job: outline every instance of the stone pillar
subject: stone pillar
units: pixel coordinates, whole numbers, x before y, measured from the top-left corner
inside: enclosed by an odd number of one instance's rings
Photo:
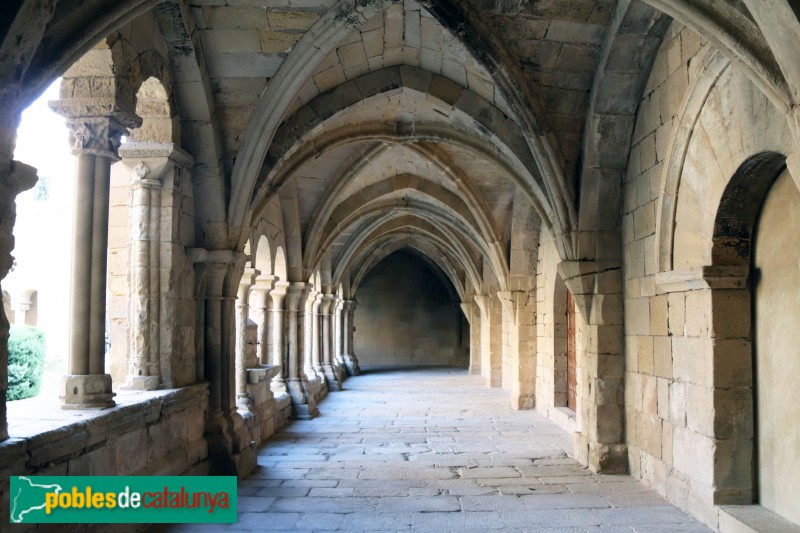
[[[269,294],[269,307],[268,312],[269,316],[270,344],[268,353],[269,363],[282,369],[272,378],[272,385],[275,390],[280,390],[285,388],[285,380],[288,375],[288,361],[286,357],[286,342],[284,320],[284,301],[288,288],[291,285],[287,282],[277,281]]]
[[[334,367],[339,378],[341,384],[347,379],[347,369],[342,355],[343,353],[343,337],[342,314],[343,302],[338,296],[334,296],[334,300],[331,307],[332,321],[331,327],[332,329],[331,340],[332,344],[331,349],[331,356]]]
[[[110,239],[118,241],[109,249],[109,254],[120,253],[127,255],[126,245],[130,245],[130,265],[120,262],[109,265],[109,304],[114,313],[109,315],[109,336],[112,346],[110,354],[112,377],[116,380],[125,380],[125,388],[134,389],[171,388],[194,383],[196,372],[192,338],[194,327],[192,313],[186,312],[190,300],[185,283],[192,270],[185,251],[192,239],[185,237],[186,229],[193,223],[184,218],[184,193],[191,190],[188,174],[194,159],[172,142],[128,142],[120,147],[121,167],[128,171],[130,184],[122,183],[120,168],[112,169],[112,196],[132,190],[130,202],[111,204],[112,220],[115,211],[127,213],[129,242],[115,239],[112,225]],[[112,281],[116,278],[129,280],[122,288]]]
[[[14,326],[26,326],[27,313],[30,309],[31,305],[30,301],[26,302],[17,302],[14,307]]]
[[[77,157],[77,164],[71,291],[71,305],[69,371],[63,382],[62,408],[68,409],[103,408],[114,405],[110,375],[105,373],[106,297],[110,172],[111,163],[120,160],[117,153],[121,136],[127,133],[127,128],[141,125],[141,119],[133,114],[119,111],[114,102],[99,98],[88,105],[80,99],[67,99],[51,102],[51,108],[67,118],[73,154]]]
[[[485,379],[488,387],[500,387],[502,383],[502,324],[499,300],[489,295],[481,294],[474,297],[481,314],[480,322],[481,326],[481,355],[480,370],[481,374]]]
[[[565,261],[558,265],[558,272],[572,294],[576,309],[586,323],[587,331],[582,337],[583,341],[577,348],[578,356],[584,363],[579,365],[578,383],[585,382],[586,386],[579,386],[577,401],[581,427],[575,443],[575,456],[594,472],[611,473],[625,473],[628,467],[628,454],[625,442],[624,391],[623,319],[620,268],[613,262]]]
[[[333,326],[334,328],[333,341],[333,356],[336,363],[344,367],[343,350],[343,313],[344,301],[338,298],[335,303],[334,320]]]
[[[480,374],[481,364],[481,313],[476,303],[472,302],[461,303],[461,308],[469,323],[470,331],[470,347],[469,374]]]
[[[703,479],[692,480],[689,498],[693,500],[692,507],[702,513],[707,506],[722,505],[750,505],[754,500],[753,465],[757,458],[754,452],[754,439],[758,439],[754,421],[753,328],[750,307],[752,298],[750,268],[747,263],[738,265],[713,265],[657,273],[655,278],[657,294],[666,296],[669,307],[683,306],[685,313],[672,313],[668,320],[668,330],[677,363],[671,367],[673,381],[670,386],[670,407],[676,414],[677,421],[671,429],[673,439],[692,443],[691,460],[685,460],[677,473],[684,475],[691,474],[687,466],[704,473]],[[704,364],[699,367],[688,362],[701,360]],[[644,439],[640,433],[644,429],[637,429],[637,438]]]
[[[257,361],[248,361],[247,332],[249,309],[250,290],[258,276],[259,271],[252,268],[246,268],[239,282],[237,294],[235,323],[236,327],[235,344],[235,367],[236,401],[237,407],[241,410],[250,410],[254,402],[247,391],[247,378],[248,368],[256,367]]]
[[[532,409],[535,404],[536,352],[536,321],[535,308],[536,304],[535,293],[526,291],[500,291],[498,296],[502,305],[507,338],[509,364],[503,369],[503,375],[506,379],[511,392],[512,409]]]
[[[349,376],[360,375],[360,369],[357,358],[354,352],[353,346],[354,330],[354,313],[357,302],[354,300],[345,300],[342,313],[343,321],[342,333],[343,343],[342,357]]]
[[[320,333],[320,308],[322,301],[322,294],[317,292],[313,292],[309,294],[306,305],[306,322],[304,334],[307,341],[304,357],[306,374],[312,379],[317,379],[321,384],[324,380],[324,373],[321,358]]]
[[[0,282],[7,275],[13,264],[13,258],[11,252],[14,247],[14,238],[12,232],[15,220],[15,199],[18,194],[33,187],[37,180],[36,169],[30,166],[0,155]],[[8,381],[8,344],[9,324],[2,305],[0,305],[0,442],[8,437],[6,411],[6,396]]]
[[[260,275],[256,279],[254,284],[250,291],[249,312],[249,316],[252,321],[256,323],[257,329],[257,340],[256,355],[258,363],[264,365],[270,364],[269,353],[270,335],[268,303],[270,298],[270,293],[275,285],[276,277]]]
[[[256,465],[256,456],[242,417],[236,410],[234,395],[235,325],[234,301],[242,276],[244,263],[247,258],[243,253],[227,250],[210,251],[196,248],[189,250],[190,258],[195,266],[198,295],[201,301],[203,321],[198,330],[203,332],[204,375],[209,387],[209,403],[205,430],[212,475],[243,475],[249,473]]]
[[[286,380],[287,390],[292,399],[292,407],[293,417],[299,419],[311,419],[319,414],[314,396],[307,378],[302,369],[304,345],[304,328],[305,304],[311,289],[307,283],[301,282],[294,282],[289,286],[286,296],[286,334],[288,369]]]
[[[329,390],[334,391],[338,391],[342,390],[342,381],[334,363],[332,344],[332,308],[335,301],[335,296],[328,294],[321,296],[321,303],[320,308],[322,352],[323,356],[322,366]]]
[[[159,230],[161,181],[150,176],[150,168],[141,161],[134,167],[132,183],[133,195],[131,208],[129,214],[129,226],[131,230],[131,260],[130,271],[132,292],[130,306],[130,320],[132,347],[127,385],[128,388],[150,390],[156,389],[159,383],[160,365],[158,327],[159,323],[158,276],[154,276],[152,280],[156,286],[151,286],[151,270],[158,272],[159,258],[158,242],[160,237]]]

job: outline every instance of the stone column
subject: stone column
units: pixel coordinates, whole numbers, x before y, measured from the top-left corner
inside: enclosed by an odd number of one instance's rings
[[[239,282],[236,303],[236,311],[235,324],[236,328],[235,345],[235,367],[236,401],[237,407],[242,410],[250,410],[254,403],[247,390],[247,370],[258,364],[254,361],[248,361],[247,352],[247,327],[248,323],[250,290],[258,276],[259,271],[252,268],[246,268]]]
[[[347,375],[354,376],[360,374],[360,369],[356,355],[355,356],[353,347],[354,327],[354,313],[357,302],[354,300],[345,300],[342,313],[343,321],[343,325],[342,329],[343,335],[343,352],[342,357],[347,370]]]
[[[274,389],[280,390],[285,388],[285,380],[288,375],[288,366],[284,319],[284,300],[290,285],[288,282],[277,281],[270,292],[269,311],[269,323],[270,335],[269,358],[270,364],[280,367],[281,371],[272,379],[272,385]]]
[[[77,158],[77,164],[71,291],[71,305],[69,371],[63,382],[62,407],[66,409],[102,408],[114,406],[110,375],[105,373],[106,294],[108,236],[110,169],[112,162],[120,160],[117,153],[121,136],[127,133],[127,128],[141,125],[141,119],[132,114],[119,111],[103,99],[93,100],[91,105],[70,99],[51,102],[51,107],[67,119],[73,153]]]
[[[344,367],[342,340],[342,319],[343,301],[337,297],[335,303],[333,319],[333,355],[335,363]]]
[[[256,278],[255,283],[250,291],[249,312],[250,319],[256,323],[257,327],[257,346],[256,350],[257,360],[259,364],[266,365],[270,364],[269,353],[269,347],[271,335],[269,325],[269,316],[268,305],[270,298],[270,293],[275,285],[276,277],[260,275]]]
[[[130,319],[132,346],[127,388],[150,390],[156,389],[159,383],[160,365],[158,333],[159,315],[158,287],[151,287],[151,270],[158,272],[159,254],[158,243],[160,239],[159,230],[161,182],[150,175],[150,168],[141,161],[134,167],[132,181],[133,197],[129,217],[129,226],[131,230],[131,259],[130,272],[132,289]],[[152,280],[158,285],[157,274]]]
[[[30,309],[31,305],[30,301],[26,302],[17,302],[14,307],[14,326],[26,326],[27,313]]]
[[[13,258],[11,252],[14,247],[14,238],[12,232],[15,219],[15,199],[18,194],[33,187],[37,180],[36,169],[30,166],[0,155],[0,282],[7,275],[13,264]],[[6,411],[6,396],[8,380],[8,350],[7,346],[9,330],[9,324],[2,305],[0,305],[0,442],[8,437]]]
[[[475,301],[480,311],[481,337],[481,353],[480,370],[481,374],[486,380],[487,387],[500,387],[502,383],[502,368],[501,319],[499,311],[500,305],[498,299],[495,303],[492,296],[484,294],[475,295]]]
[[[325,377],[328,383],[329,390],[334,391],[338,391],[342,390],[342,380],[335,366],[332,343],[332,308],[335,302],[335,296],[328,294],[321,296],[320,315],[322,327],[321,335],[323,360],[322,365]]]
[[[317,292],[313,292],[309,294],[306,306],[306,324],[304,333],[307,341],[304,357],[306,374],[312,379],[317,379],[320,383],[324,381],[324,373],[321,361],[320,336],[320,308],[322,301],[322,294]]]
[[[332,357],[335,369],[342,383],[347,379],[347,371],[343,356],[343,301],[340,297],[335,297],[333,308],[333,312]]]
[[[244,474],[252,470],[256,463],[255,451],[252,446],[242,417],[236,410],[234,395],[235,325],[234,301],[242,276],[244,263],[247,259],[244,254],[229,250],[216,250],[212,251],[196,248],[189,250],[190,259],[195,266],[198,295],[201,301],[203,319],[198,330],[203,332],[204,376],[209,388],[209,403],[205,430],[212,475],[229,475]]]
[[[470,351],[469,374],[480,374],[481,364],[481,314],[476,303],[472,302],[461,303],[461,308],[468,321],[470,329]]]
[[[303,282],[294,282],[288,288],[286,298],[286,333],[288,369],[286,380],[286,387],[292,399],[292,409],[294,418],[301,419],[311,419],[319,414],[314,396],[307,378],[302,370],[302,361],[304,345],[303,318],[305,314],[305,302],[310,291],[310,286]]]

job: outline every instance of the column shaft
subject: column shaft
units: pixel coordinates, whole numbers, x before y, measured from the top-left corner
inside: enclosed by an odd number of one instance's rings
[[[91,283],[89,337],[89,373],[96,375],[105,374],[106,291],[107,271],[109,204],[110,170],[111,161],[102,157],[95,157],[94,184],[94,199],[92,229],[91,264]]]
[[[360,369],[357,358],[353,351],[354,325],[354,316],[356,300],[346,300],[343,311],[344,329],[343,327],[344,342],[344,354],[343,356],[348,375],[356,375],[360,374]]]
[[[248,371],[246,330],[248,321],[250,290],[259,272],[253,269],[246,269],[239,282],[236,304],[236,312],[235,325],[236,329],[235,344],[235,376],[237,405],[242,408],[248,407],[253,403],[247,391],[247,375]]]
[[[90,368],[88,355],[90,351],[89,344],[90,337],[89,330],[90,318],[92,259],[91,259],[94,201],[95,155],[82,154],[77,157],[77,173],[76,180],[72,260],[70,305],[71,311],[70,332],[69,368],[70,374],[77,375],[89,374]]]
[[[273,377],[272,382],[276,389],[284,387],[285,379],[288,370],[286,358],[285,342],[284,305],[286,293],[289,283],[278,280],[269,294],[269,308],[268,312],[270,322],[269,326],[270,332],[269,336],[270,342],[268,353],[269,363],[275,366],[280,367],[280,371]]]
[[[288,345],[288,351],[287,355],[289,368],[286,381],[287,390],[292,397],[293,417],[300,419],[307,419],[315,417],[319,414],[314,396],[307,378],[301,367],[303,354],[305,350],[303,318],[306,312],[306,299],[309,294],[309,286],[304,282],[291,283],[287,293],[287,301],[286,305],[288,322],[286,330]]]
[[[331,326],[332,320],[331,309],[335,299],[333,295],[327,294],[322,297],[322,303],[320,307],[322,356],[323,361],[322,364],[325,376],[328,382],[329,390],[334,391],[342,390],[342,378],[337,368],[334,363],[332,352],[332,339],[331,341],[332,330]]]
[[[320,375],[323,373],[323,361],[321,357],[320,329],[320,309],[322,296],[320,294],[315,300],[312,306],[312,310],[310,315],[311,325],[311,353],[313,370]]]

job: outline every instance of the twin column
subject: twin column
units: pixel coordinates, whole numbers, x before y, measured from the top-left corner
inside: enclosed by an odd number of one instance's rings
[[[63,107],[59,110],[67,116],[73,154],[77,155],[77,168],[72,269],[69,374],[64,377],[62,407],[66,409],[102,408],[114,406],[110,375],[105,373],[106,330],[106,295],[110,170],[111,164],[119,159],[117,153],[121,136],[127,132],[127,127],[137,124],[132,116],[125,120],[109,116],[74,117]]]

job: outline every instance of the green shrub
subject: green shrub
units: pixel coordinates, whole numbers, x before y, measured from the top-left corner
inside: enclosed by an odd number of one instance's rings
[[[8,372],[8,388],[6,397],[8,401],[22,399],[36,396],[40,391],[45,355],[45,335],[41,329],[29,326],[11,326],[8,347],[9,351]]]

